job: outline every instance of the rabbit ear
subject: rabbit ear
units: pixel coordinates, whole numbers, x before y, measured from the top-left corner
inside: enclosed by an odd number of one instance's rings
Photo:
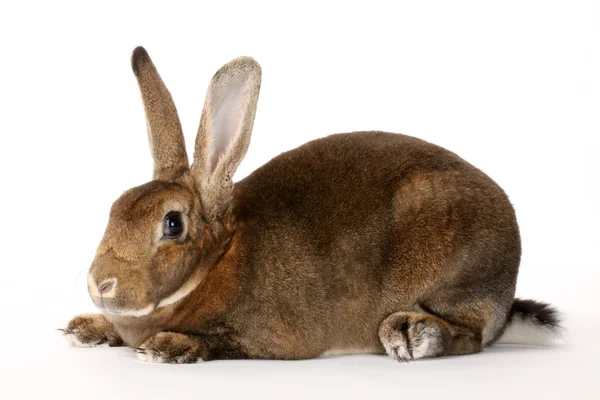
[[[232,178],[234,173],[246,152],[250,141],[261,81],[261,69],[258,63],[250,57],[240,57],[223,66],[213,77],[207,91],[199,129],[196,140],[192,171],[200,192],[204,210],[209,218],[213,218],[223,211],[229,201],[233,185]]]
[[[144,105],[147,124],[147,131],[154,163],[153,179],[169,181],[177,177],[189,167],[181,125],[175,105],[169,92],[163,82],[147,52],[143,47],[137,47],[132,54],[131,60],[132,68],[138,82]]]

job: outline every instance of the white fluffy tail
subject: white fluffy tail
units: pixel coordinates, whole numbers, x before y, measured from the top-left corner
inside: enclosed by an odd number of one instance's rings
[[[496,343],[513,344],[542,345],[551,345],[560,341],[563,328],[560,325],[560,317],[558,311],[548,304],[531,300],[516,298],[513,303],[504,330],[498,339]]]

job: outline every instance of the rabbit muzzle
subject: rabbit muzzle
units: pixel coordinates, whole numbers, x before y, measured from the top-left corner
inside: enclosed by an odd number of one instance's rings
[[[102,312],[113,315],[126,316],[141,316],[146,315],[153,311],[156,306],[149,298],[146,288],[151,286],[147,284],[148,279],[141,270],[130,266],[125,266],[116,260],[109,260],[102,256],[99,260],[95,260],[88,274],[88,290],[93,302]]]

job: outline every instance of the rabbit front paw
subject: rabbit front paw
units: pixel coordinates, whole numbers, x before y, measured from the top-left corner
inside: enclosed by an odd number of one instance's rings
[[[75,317],[70,321],[65,329],[60,329],[68,343],[75,347],[94,347],[105,344],[112,346],[119,346],[123,344],[122,340],[110,322],[101,314],[84,314]]]
[[[197,339],[189,335],[172,332],[160,332],[153,335],[148,339],[138,348],[134,349],[137,353],[138,359],[149,362],[162,363],[175,363],[179,364],[188,363],[195,363],[203,361],[200,351],[201,349],[200,344]]]

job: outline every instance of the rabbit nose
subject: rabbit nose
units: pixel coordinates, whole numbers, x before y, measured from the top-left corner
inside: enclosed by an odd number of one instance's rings
[[[110,294],[114,290],[115,286],[115,279],[109,279],[98,286],[98,291],[102,296],[106,296]]]

